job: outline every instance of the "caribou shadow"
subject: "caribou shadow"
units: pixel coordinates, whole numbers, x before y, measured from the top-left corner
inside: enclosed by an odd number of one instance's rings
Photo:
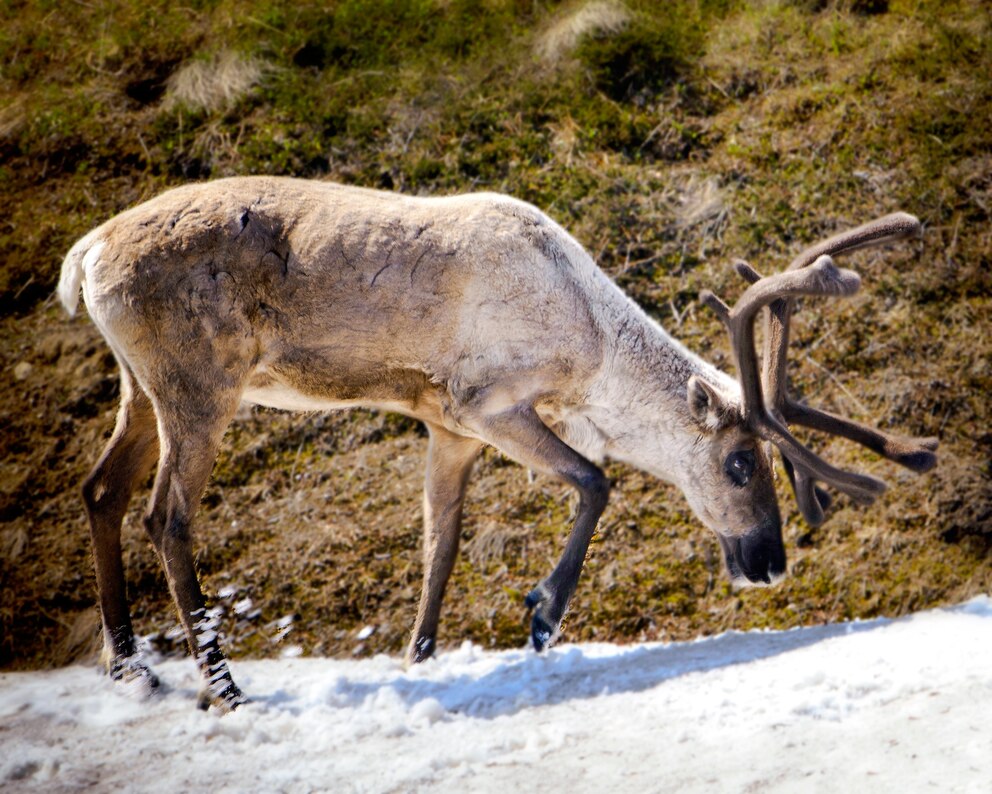
[[[595,646],[563,645],[539,655],[531,650],[506,653],[505,661],[476,677],[467,672],[445,678],[430,675],[431,670],[403,672],[376,682],[348,680],[347,676],[337,679],[330,700],[338,706],[357,707],[384,689],[389,689],[410,707],[432,698],[447,711],[484,719],[514,714],[524,709],[610,694],[641,692],[677,677],[765,659],[842,636],[875,630],[891,624],[892,620],[881,619],[864,622],[833,624],[775,632],[732,632],[696,641],[622,648],[605,656]],[[257,699],[277,708],[293,710],[291,699],[275,694]],[[470,649],[453,652],[471,654]]]

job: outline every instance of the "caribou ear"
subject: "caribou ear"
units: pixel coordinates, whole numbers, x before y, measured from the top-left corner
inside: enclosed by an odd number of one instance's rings
[[[687,387],[687,400],[690,411],[694,419],[701,425],[711,430],[719,430],[739,422],[740,418],[738,407],[707,382],[696,376],[692,376],[689,380]]]

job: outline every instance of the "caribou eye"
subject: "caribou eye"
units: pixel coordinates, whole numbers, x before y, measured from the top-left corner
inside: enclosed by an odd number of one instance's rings
[[[756,464],[754,452],[749,450],[742,450],[730,454],[726,460],[724,466],[725,471],[734,484],[738,487],[742,487],[746,486],[753,474]]]

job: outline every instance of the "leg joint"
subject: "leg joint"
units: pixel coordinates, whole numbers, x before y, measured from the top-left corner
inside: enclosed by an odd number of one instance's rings
[[[99,473],[95,472],[84,480],[81,489],[82,496],[84,503],[89,511],[92,512],[97,508],[102,498],[105,494],[106,488]]]
[[[176,542],[186,545],[190,543],[192,538],[190,521],[185,517],[178,515],[173,515],[166,524],[165,531],[165,539],[169,541]]]
[[[605,508],[609,498],[611,487],[610,480],[598,467],[590,465],[589,469],[576,479],[575,484],[580,493],[582,501],[586,502],[590,508],[601,511]]]

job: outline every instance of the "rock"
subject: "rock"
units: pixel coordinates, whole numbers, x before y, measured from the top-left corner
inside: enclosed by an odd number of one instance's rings
[[[17,381],[23,381],[28,378],[33,370],[33,365],[26,361],[22,361],[14,366],[13,371],[14,376]]]

